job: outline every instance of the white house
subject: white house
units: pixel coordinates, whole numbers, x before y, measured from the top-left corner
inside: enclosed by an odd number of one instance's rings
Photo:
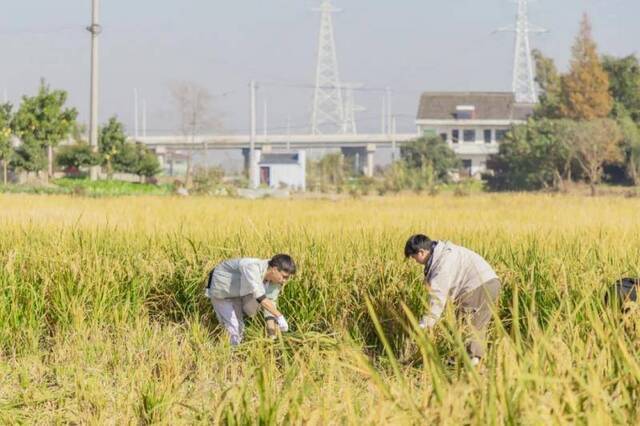
[[[504,140],[505,135],[512,125],[526,122],[527,118],[533,113],[534,104],[516,104],[514,94],[510,92],[424,92],[421,97],[416,122],[420,136],[438,135],[445,140],[462,161],[464,169],[471,175],[475,175],[486,170],[486,161],[489,155],[497,153],[499,143]]]
[[[255,150],[257,173],[254,174],[259,181],[255,183],[273,188],[280,188],[284,187],[304,191],[306,188],[306,159],[304,150],[294,151],[280,151],[276,152]]]

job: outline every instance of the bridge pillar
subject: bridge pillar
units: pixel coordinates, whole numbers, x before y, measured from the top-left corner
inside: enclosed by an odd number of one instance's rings
[[[241,149],[242,153],[244,162],[243,163],[243,169],[244,173],[248,176],[249,175],[250,157],[250,149],[248,148],[243,148]]]
[[[173,157],[170,157],[168,162],[169,164],[169,172],[168,170],[169,176],[173,177],[174,175],[174,161]]]
[[[342,147],[341,152],[348,164],[352,165],[354,173],[358,174],[361,173],[366,173],[366,170],[364,170],[362,163],[366,153],[366,149],[363,147]]]
[[[162,171],[163,174],[165,170],[166,159],[167,155],[167,151],[165,147],[156,147],[154,150],[160,166],[160,168]]]
[[[367,177],[373,177],[374,171],[374,156],[376,149],[376,145],[374,144],[368,144],[366,148],[367,158],[367,162],[366,166],[365,173]]]
[[[376,149],[376,144],[367,144],[366,146],[360,147],[342,147],[341,152],[349,163],[353,165],[355,173],[362,173],[368,177],[372,177],[374,172],[374,156]]]

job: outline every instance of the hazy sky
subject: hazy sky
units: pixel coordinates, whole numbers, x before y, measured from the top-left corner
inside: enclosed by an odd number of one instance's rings
[[[147,102],[147,133],[175,133],[177,128],[168,89],[171,82],[182,80],[197,82],[214,94],[215,110],[228,133],[248,131],[248,82],[253,79],[263,83],[259,90],[259,111],[267,100],[270,132],[283,132],[289,116],[294,133],[309,126],[312,89],[277,87],[273,83],[313,84],[314,78],[319,15],[310,11],[320,0],[101,0],[100,20],[104,31],[100,38],[100,122],[117,113],[131,133],[133,129],[133,91],[135,87]],[[426,90],[510,90],[514,34],[492,33],[493,29],[514,24],[516,7],[508,0],[333,0],[343,11],[333,17],[341,79],[345,82],[359,82],[370,88],[393,88],[393,108],[402,130],[412,130],[420,92]],[[79,109],[81,121],[87,121],[90,67],[90,34],[84,29],[90,22],[92,0],[21,0],[4,3],[0,21],[0,49],[3,59],[0,68],[0,97],[5,89],[9,100],[16,103],[23,94],[34,94],[42,76],[54,87],[69,91],[69,103]],[[616,55],[636,53],[640,45],[640,0],[540,0],[530,4],[530,21],[551,30],[549,34],[532,36],[532,45],[555,59],[561,68],[565,68],[582,12],[590,13],[600,51]],[[356,93],[356,101],[368,110],[358,114],[360,131],[379,131],[382,93],[371,90]],[[259,133],[263,121],[259,114]]]

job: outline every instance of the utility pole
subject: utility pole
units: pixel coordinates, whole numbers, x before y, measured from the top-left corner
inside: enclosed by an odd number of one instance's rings
[[[99,0],[92,0],[92,23],[87,29],[91,34],[91,79],[90,112],[90,128],[89,141],[93,152],[98,152],[98,62],[98,37],[101,32],[101,27],[98,22]],[[92,166],[90,170],[90,177],[93,182],[98,179],[98,166]]]
[[[142,104],[142,136],[144,137],[148,136],[146,134],[147,123],[146,122],[146,101],[147,100],[143,99]]]
[[[391,131],[392,122],[391,124],[392,113],[391,96],[391,91],[390,87],[386,87],[386,106],[387,110],[386,113],[387,133],[388,135]]]
[[[290,113],[287,117],[287,134],[286,149],[287,151],[290,150],[291,134],[291,118]]]
[[[343,83],[344,93],[343,123],[342,128],[342,133],[347,134],[357,134],[356,112],[366,111],[361,105],[356,105],[355,99],[354,90],[361,88],[363,84],[355,83]]]
[[[256,178],[255,173],[255,150],[256,128],[256,85],[254,79],[250,83],[250,124],[251,128],[250,133],[249,166],[249,187],[254,190],[257,186],[255,182]]]
[[[136,88],[134,88],[134,137],[136,141],[139,137],[138,124],[138,120],[139,116],[138,111],[138,92]]]
[[[392,163],[395,162],[396,158],[396,118],[395,114],[392,118],[391,127],[391,132],[392,152],[392,156],[391,154],[392,159]]]
[[[268,135],[268,114],[267,103],[266,98],[263,102],[263,133],[265,137]]]
[[[382,98],[382,102],[381,121],[381,132],[382,134],[386,134],[386,113],[387,109],[386,104],[386,92],[385,94]]]

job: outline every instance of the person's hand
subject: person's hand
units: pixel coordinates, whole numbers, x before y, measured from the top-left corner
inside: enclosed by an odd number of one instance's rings
[[[419,321],[418,326],[422,329],[426,329],[428,327],[426,322],[425,318],[423,318]]]
[[[278,326],[282,332],[287,332],[289,328],[288,324],[284,316],[281,315],[281,316],[276,317],[276,321],[278,325]]]
[[[435,323],[435,321],[431,317],[424,315],[421,319],[418,324],[421,329],[429,329],[433,327]]]

